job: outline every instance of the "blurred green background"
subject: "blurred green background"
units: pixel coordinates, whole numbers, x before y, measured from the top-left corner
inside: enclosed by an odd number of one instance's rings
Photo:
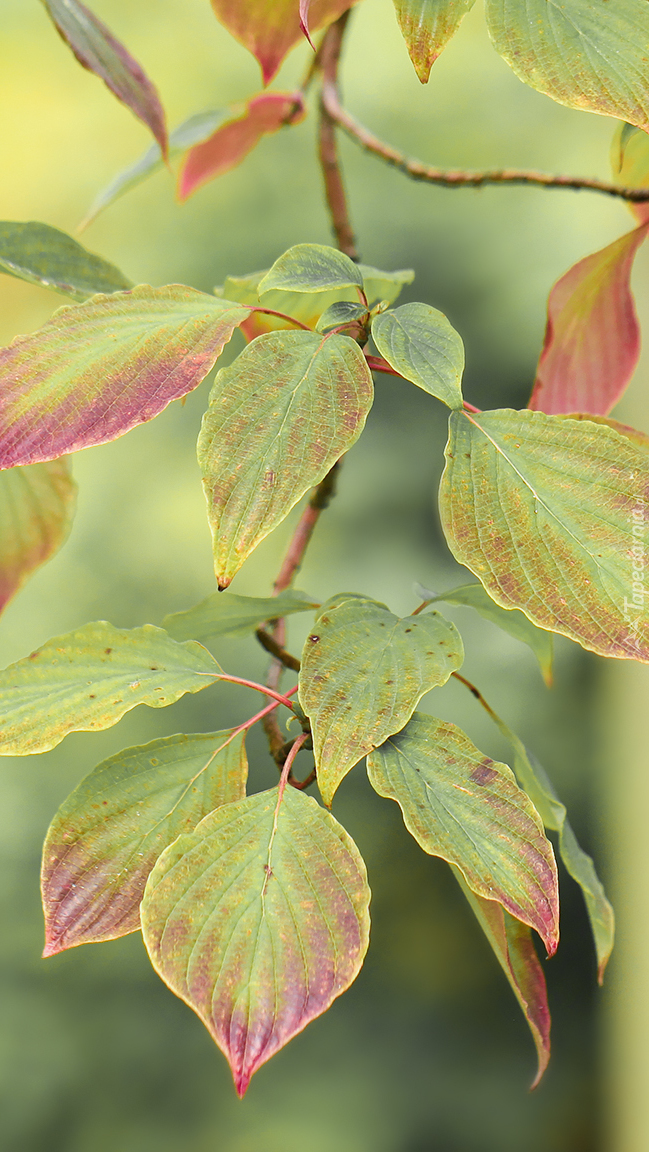
[[[596,990],[594,957],[579,892],[563,875],[563,946],[546,969],[554,1020],[554,1056],[544,1083],[530,1096],[534,1049],[510,990],[444,864],[424,856],[404,830],[396,806],[371,794],[360,765],[340,788],[333,808],[367,858],[373,892],[373,938],[366,966],[350,991],[257,1074],[243,1104],[236,1099],[225,1062],[194,1015],[165,989],[149,966],[139,935],[43,960],[38,885],[40,844],[59,802],[97,762],[121,748],[165,734],[227,727],[251,714],[250,694],[225,685],[161,711],[136,710],[108,733],[73,735],[49,755],[0,763],[0,1147],[15,1152],[528,1152],[647,1152],[646,1037],[649,1020],[642,876],[646,865],[646,669],[602,662],[560,639],[555,689],[546,691],[531,653],[466,609],[449,610],[465,637],[467,674],[541,758],[571,808],[574,826],[612,886],[621,916],[622,947],[605,994]],[[413,266],[417,280],[402,298],[426,300],[446,312],[467,343],[466,397],[481,406],[526,405],[541,340],[548,287],[571,263],[632,227],[623,204],[592,195],[529,189],[442,190],[411,183],[343,140],[341,150],[362,257],[381,268]],[[69,543],[7,609],[0,626],[0,659],[8,664],[53,635],[99,617],[127,627],[188,606],[213,590],[209,537],[193,448],[209,384],[119,441],[76,456],[80,508]],[[364,0],[352,18],[343,71],[345,101],[358,116],[392,143],[435,164],[476,168],[515,165],[606,177],[613,121],[563,108],[522,85],[490,48],[479,2],[422,89],[399,36],[390,0]],[[263,268],[293,242],[331,240],[314,153],[314,117],[262,143],[243,165],[178,207],[169,175],[163,172],[100,216],[82,239],[138,282],[185,282],[208,291],[227,276]],[[413,609],[413,581],[441,590],[464,578],[442,541],[434,501],[446,432],[442,406],[416,389],[381,377],[367,431],[346,461],[336,501],[322,521],[297,585],[320,598],[343,590],[367,592],[399,612]],[[40,220],[73,232],[98,190],[149,145],[145,130],[71,57],[36,0],[0,0],[1,218]],[[259,90],[258,65],[218,24],[204,0],[93,0],[92,7],[126,43],[158,85],[172,125],[196,111],[225,105]],[[0,341],[39,326],[63,300],[7,277],[0,277]],[[428,697],[426,708],[461,725],[486,752],[506,759],[507,750],[473,699],[453,684]],[[232,590],[267,595],[298,510],[250,559]],[[215,651],[228,671],[260,677],[266,662],[252,641],[221,643]],[[619,416],[648,427],[645,362]],[[257,733],[250,740],[253,789],[273,784],[274,770]],[[292,88],[309,60],[302,45],[291,54],[274,86]],[[641,253],[638,276],[641,312],[649,310],[649,260]],[[305,632],[290,622],[291,647],[298,650]]]

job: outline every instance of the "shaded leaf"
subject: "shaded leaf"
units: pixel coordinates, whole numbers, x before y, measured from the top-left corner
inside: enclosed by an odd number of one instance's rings
[[[461,338],[443,314],[431,306],[420,303],[409,303],[390,311],[380,313],[372,320],[372,336],[379,352],[397,372],[416,385],[439,399],[452,408],[461,408],[463,403],[461,388],[461,381],[464,368],[464,348]]]
[[[103,23],[80,0],[42,0],[59,33],[72,50],[79,63],[102,79],[119,100],[133,111],[138,118],[148,126],[165,155],[167,147],[167,136],[164,111],[155,88],[138,63]]]
[[[352,287],[363,288],[363,276],[360,268],[347,256],[336,249],[324,245],[303,243],[293,246],[275,261],[273,265],[260,282],[257,289],[260,297],[270,291],[307,292],[317,293],[333,289]]]
[[[173,638],[180,641],[188,639],[204,640],[224,635],[244,635],[253,631],[266,621],[320,607],[305,594],[292,590],[287,590],[274,597],[261,598],[242,596],[227,592],[215,593],[189,610],[168,615],[163,622],[163,626]]]
[[[312,798],[288,786],[278,811],[278,789],[272,789],[219,809],[203,820],[192,834],[181,836],[161,857],[149,878],[142,907],[143,934],[152,963],[164,981],[198,1014],[229,1061],[238,1094],[242,1097],[254,1072],[347,989],[359,972],[368,945],[370,896],[363,859],[346,831]]]
[[[267,333],[248,345],[233,364],[217,373],[198,443],[198,455],[208,507],[208,516],[213,537],[215,570],[220,589],[226,588],[249,554],[284,518],[310,487],[318,483],[361,434],[373,397],[371,374],[356,342],[343,335],[324,336],[301,331]]]
[[[649,138],[645,132],[628,123],[621,123],[615,131],[611,149],[611,165],[614,178],[623,186],[629,188],[640,188],[649,187]],[[639,222],[646,223],[649,219],[649,201],[647,202],[627,202],[628,207]]]
[[[97,293],[110,293],[131,288],[132,284],[116,267],[82,247],[79,243],[62,231],[38,222],[4,222],[0,223],[0,271],[82,301]]]
[[[565,105],[622,119],[649,130],[649,74],[647,70],[647,53],[649,49],[649,5],[643,0],[551,0],[487,0],[486,10],[489,32],[496,48],[521,80]]]
[[[475,0],[394,0],[397,18],[418,78],[423,83],[427,83],[433,64],[455,32],[463,18],[473,6]]]
[[[299,682],[299,701],[311,723],[319,789],[326,806],[330,806],[338,785],[356,763],[406,724],[424,693],[444,683],[463,662],[463,646],[456,628],[436,612],[399,619],[382,604],[369,599],[342,595],[323,605],[305,643]]]
[[[187,154],[180,172],[178,186],[178,195],[181,202],[185,200],[203,185],[237,166],[265,135],[274,133],[284,126],[298,123],[306,116],[306,109],[301,92],[267,92],[257,95],[237,109],[233,109],[234,116],[218,127],[208,139],[194,145]]]
[[[635,254],[647,235],[648,222],[574,265],[552,288],[548,303],[548,316],[543,350],[540,357],[530,408],[553,414],[581,411],[606,415],[621,398],[636,367],[640,349],[640,331],[630,284],[630,280]]]
[[[113,726],[126,712],[143,703],[151,707],[163,707],[173,703],[187,692],[198,692],[219,678],[220,668],[208,652],[195,642],[177,643],[161,629],[148,624],[134,629],[119,629],[104,621],[98,621],[61,636],[54,637],[30,655],[0,672],[0,755],[25,755],[43,752],[53,748],[70,732],[100,730]]]
[[[154,289],[145,285],[123,293],[93,297],[88,303],[61,308],[41,329],[30,335],[18,337],[0,352],[0,468],[52,459],[72,451],[113,440],[139,424],[154,418],[173,400],[185,395],[204,379],[235,329],[249,313],[245,308],[177,284]]]
[[[442,523],[452,554],[478,576],[494,600],[506,608],[518,607],[538,626],[564,634],[602,655],[649,661],[649,607],[642,568],[649,508],[649,459],[645,451],[609,426],[526,411],[501,410],[477,415],[452,412],[440,501]]]
[[[498,901],[516,918],[536,929],[551,956],[556,950],[559,937],[558,881],[552,846],[544,835],[542,822],[531,801],[518,786],[510,768],[485,756],[458,727],[421,713],[414,713],[407,725],[368,755],[367,768],[370,782],[379,795],[395,800],[402,810],[405,826],[425,852],[458,866],[471,890],[485,899]]]
[[[139,907],[150,871],[164,849],[182,833],[192,831],[201,819],[220,806],[244,799],[248,766],[244,746],[244,733],[234,730],[190,735],[174,735],[122,751],[99,764],[68,797],[58,811],[48,831],[43,850],[42,890],[46,935],[44,957],[84,943],[117,938],[141,928]]]
[[[368,309],[364,304],[347,301],[339,301],[330,305],[317,321],[316,331],[324,332],[342,325],[353,323],[360,320],[368,315]]]
[[[44,463],[0,471],[0,612],[30,575],[50,558],[64,542],[70,530],[75,508],[77,488],[72,476],[68,459],[62,459]]]

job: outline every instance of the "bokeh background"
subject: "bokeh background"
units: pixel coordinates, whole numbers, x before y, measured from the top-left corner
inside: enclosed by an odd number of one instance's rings
[[[541,1088],[530,1095],[534,1050],[511,992],[445,865],[423,855],[404,830],[396,806],[371,794],[360,765],[342,785],[333,808],[366,855],[373,889],[373,938],[366,966],[352,989],[255,1077],[244,1103],[236,1099],[225,1062],[194,1015],[165,989],[150,967],[138,935],[43,960],[38,887],[40,844],[59,802],[98,761],[124,747],[178,731],[214,730],[250,715],[250,694],[225,685],[160,711],[136,710],[108,733],[72,735],[51,754],[0,763],[0,1147],[10,1152],[521,1152],[644,1152],[649,1145],[646,1038],[649,1020],[646,944],[647,670],[625,662],[607,664],[560,639],[555,689],[546,691],[531,653],[466,609],[449,610],[466,640],[466,672],[545,763],[616,899],[621,938],[604,992],[597,990],[589,931],[578,889],[563,874],[563,943],[546,968],[554,1020],[554,1057]],[[381,268],[413,266],[417,280],[402,298],[426,300],[446,312],[467,343],[466,396],[482,407],[526,404],[542,337],[546,292],[567,266],[633,226],[624,205],[594,195],[520,188],[449,191],[414,184],[342,141],[341,150],[362,257]],[[193,445],[208,391],[208,381],[187,399],[121,440],[75,457],[80,507],[69,543],[8,608],[0,624],[0,659],[8,664],[52,636],[97,618],[128,627],[189,606],[213,590],[210,545]],[[364,0],[353,16],[342,72],[348,106],[384,138],[435,164],[475,168],[514,165],[607,177],[613,121],[563,108],[520,84],[489,45],[480,2],[421,88],[399,36],[390,0]],[[88,229],[83,241],[141,283],[185,282],[208,291],[226,276],[265,267],[293,242],[331,240],[314,153],[314,117],[264,142],[244,164],[179,207],[165,171],[117,203]],[[381,377],[367,431],[345,462],[338,497],[321,524],[297,585],[321,598],[342,590],[367,592],[401,613],[413,609],[413,581],[442,591],[464,579],[441,539],[434,500],[446,431],[443,406],[414,388]],[[96,193],[149,145],[145,131],[70,54],[36,0],[0,0],[0,218],[41,220],[73,233]],[[245,98],[260,88],[258,65],[217,23],[206,0],[93,0],[92,7],[124,41],[158,85],[172,125],[194,112]],[[63,300],[8,277],[0,277],[0,341],[41,325]],[[425,707],[461,725],[486,752],[506,759],[508,751],[473,699],[455,684],[433,693]],[[232,590],[266,595],[298,511],[249,560]],[[252,641],[221,642],[217,657],[239,675],[262,676],[265,660]],[[647,430],[646,360],[618,416]],[[252,788],[272,785],[274,770],[257,733],[250,739]],[[293,51],[274,86],[293,87],[308,63],[308,47]],[[641,252],[636,273],[640,314],[649,313],[649,258]],[[291,646],[299,650],[308,621],[290,624]]]

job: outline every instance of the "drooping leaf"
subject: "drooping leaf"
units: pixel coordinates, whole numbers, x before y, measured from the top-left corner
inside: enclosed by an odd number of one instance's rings
[[[524,82],[568,106],[619,118],[649,130],[649,75],[646,64],[649,47],[649,5],[644,0],[493,0],[487,0],[486,11],[489,31],[496,49]]]
[[[422,713],[415,713],[405,727],[368,755],[367,768],[370,782],[379,795],[395,800],[402,810],[405,825],[423,850],[459,867],[470,889],[485,899],[497,901],[515,917],[537,930],[551,956],[557,948],[559,933],[558,881],[552,846],[544,835],[542,822],[531,801],[517,785],[510,767],[485,757],[459,728]]]
[[[74,513],[77,490],[67,458],[46,463],[0,471],[0,612],[33,572],[50,558],[64,542],[70,530]]]
[[[284,126],[298,123],[307,115],[304,100],[300,92],[264,92],[250,99],[247,103],[232,110],[233,116],[217,128],[208,139],[194,145],[189,151],[181,168],[178,185],[178,195],[181,202],[185,200],[203,185],[237,166],[265,135],[276,133]]]
[[[548,316],[543,350],[540,357],[530,408],[552,414],[580,411],[606,415],[620,399],[636,367],[640,349],[640,331],[630,284],[634,258],[649,229],[649,221],[597,252],[578,262],[553,286],[548,303]]]
[[[220,589],[226,588],[248,555],[284,518],[310,487],[318,483],[361,433],[374,396],[371,375],[362,352],[351,338],[340,335],[323,337],[313,332],[266,333],[246,347],[235,363],[217,373],[198,443],[198,454],[208,506],[208,516],[213,537],[215,570]]]
[[[435,612],[398,619],[384,605],[370,599],[342,595],[322,606],[305,644],[299,683],[299,701],[311,722],[318,783],[324,803],[329,807],[339,784],[355,764],[406,724],[424,693],[444,683],[463,662],[462,641],[454,626]]]
[[[310,9],[314,0],[299,0],[299,17],[301,29],[311,46],[315,51],[315,46],[310,35],[309,20]]]
[[[257,289],[260,298],[269,291],[320,293],[328,290],[352,287],[363,288],[363,275],[361,269],[347,256],[336,249],[324,245],[303,243],[294,246],[279,257],[260,282]]]
[[[611,166],[614,177],[620,185],[629,188],[649,188],[649,139],[646,132],[628,123],[621,123],[615,131],[611,148]],[[635,202],[629,201],[627,205],[640,224],[649,221],[649,202]]]
[[[103,23],[79,0],[43,0],[44,5],[59,33],[72,50],[79,63],[102,79],[107,86],[123,104],[130,108],[139,119],[148,126],[165,155],[167,147],[167,135],[164,111],[155,88],[139,64]]]
[[[246,308],[178,284],[154,288],[144,285],[130,291],[94,297],[86,303],[62,308],[36,333],[18,337],[0,352],[0,468],[53,459],[65,453],[110,441],[159,414],[171,401],[187,394],[204,379],[235,329],[249,315]]]
[[[499,903],[481,898],[471,891],[457,868],[452,869],[506,976],[527,1021],[537,1050],[538,1065],[537,1074],[530,1088],[535,1088],[539,1083],[550,1059],[550,1017],[544,973],[535,950],[529,927],[510,915]]]
[[[506,608],[519,608],[539,627],[564,634],[599,654],[649,662],[649,614],[644,573],[639,566],[645,554],[649,501],[649,458],[644,450],[609,426],[584,420],[578,421],[536,412],[503,410],[480,414],[451,413],[446,466],[442,480],[440,510],[445,535],[455,558],[476,574],[494,600]]]
[[[38,222],[14,222],[2,221],[0,225],[0,271],[71,297],[80,302],[97,293],[110,293],[131,288],[132,284],[116,267],[82,247],[79,243],[62,231]]]
[[[463,18],[473,6],[475,0],[394,0],[397,18],[418,78],[423,83],[427,83],[433,64],[455,32]]]
[[[182,836],[164,852],[149,878],[142,907],[143,934],[152,963],[164,981],[198,1014],[229,1061],[238,1094],[242,1097],[254,1072],[348,988],[359,972],[368,945],[370,896],[364,864],[356,846],[340,824],[313,799],[288,786],[278,811],[277,788],[218,809],[200,823],[192,834]]]
[[[103,620],[50,640],[30,655],[0,672],[0,755],[27,755],[46,751],[56,746],[69,732],[100,730],[113,726],[128,711],[142,703],[152,707],[163,707],[173,703],[187,692],[199,692],[218,678],[221,669],[206,649],[192,641],[177,643],[161,629],[151,625],[130,629],[118,629]]]
[[[188,639],[203,640],[225,635],[244,635],[253,631],[266,621],[319,607],[318,603],[309,598],[306,594],[291,590],[286,590],[277,596],[264,598],[242,596],[227,592],[215,593],[189,610],[168,615],[163,622],[163,627],[175,639],[180,641]]]
[[[320,332],[326,332],[337,327],[357,322],[368,315],[367,307],[363,304],[350,301],[338,301],[329,306],[317,321],[316,330]]]
[[[302,40],[303,32],[300,23],[299,0],[211,0],[217,18],[257,59],[262,70],[264,84],[268,84],[277,72],[285,56],[293,46]],[[309,13],[309,25],[312,33],[334,21],[359,0],[312,0]]]
[[[42,890],[46,935],[44,957],[84,943],[117,938],[140,928],[140,905],[149,873],[164,849],[182,833],[189,832],[215,808],[244,799],[247,774],[244,733],[235,730],[167,737],[125,750],[99,764],[70,795],[58,811],[48,831],[43,850]]]
[[[431,306],[420,303],[409,303],[390,311],[380,313],[372,320],[372,336],[379,352],[397,372],[422,389],[436,397],[452,408],[462,408],[461,380],[464,368],[464,348],[461,338],[443,314]]]

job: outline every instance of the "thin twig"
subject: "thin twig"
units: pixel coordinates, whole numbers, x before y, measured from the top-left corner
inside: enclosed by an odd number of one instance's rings
[[[370,370],[375,371],[394,376],[403,380],[407,380],[382,357],[378,357],[365,353],[366,361]],[[474,414],[480,414],[481,410],[467,401],[463,400],[463,404],[464,410]]]
[[[271,697],[279,703],[285,705],[291,712],[295,712],[295,708],[289,698],[269,688],[268,685],[262,685],[250,680],[223,673],[215,677],[219,680],[236,684],[253,689]]]
[[[292,671],[299,672],[301,667],[300,660],[295,657],[279,645],[274,637],[263,628],[256,629],[256,637],[263,648],[270,653],[287,668]]]
[[[326,199],[338,248],[353,260],[358,261],[359,257],[348,209],[347,198],[337,152],[335,123],[322,98],[320,103],[318,137],[319,157],[324,182]],[[337,79],[338,69],[344,34],[350,14],[348,9],[327,31],[318,52],[317,62],[323,76],[323,82],[332,87],[338,100]]]
[[[478,688],[473,683],[457,672],[453,672],[452,676],[464,685],[473,695],[494,721],[498,727],[502,727],[502,722],[486,700]]]

